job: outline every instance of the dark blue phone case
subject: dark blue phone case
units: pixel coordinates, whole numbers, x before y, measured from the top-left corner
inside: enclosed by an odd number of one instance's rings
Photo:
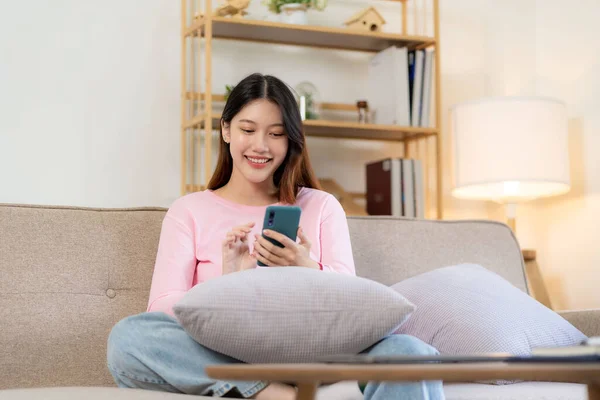
[[[268,206],[265,213],[263,224],[263,230],[267,229],[278,232],[286,236],[295,242],[301,214],[301,208],[297,206]],[[263,237],[273,244],[279,247],[283,247],[283,245],[277,241],[263,235]],[[257,265],[262,266],[266,266],[262,262],[258,261]]]

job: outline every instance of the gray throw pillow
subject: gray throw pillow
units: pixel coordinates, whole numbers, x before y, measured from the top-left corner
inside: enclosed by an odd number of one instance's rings
[[[297,267],[259,268],[221,276],[195,286],[174,306],[175,316],[187,333],[199,343],[213,350],[247,363],[315,362],[318,357],[346,353],[357,354],[398,329],[414,310],[414,306],[396,291],[384,285],[364,278]]]
[[[539,347],[572,345],[580,343],[586,336],[558,314],[543,305],[498,275],[479,265],[469,264],[463,264],[434,270],[405,280],[390,286],[416,305],[416,310],[407,321],[395,333],[413,335],[439,350],[441,354],[454,355],[501,352],[517,355],[530,355],[532,348]]]

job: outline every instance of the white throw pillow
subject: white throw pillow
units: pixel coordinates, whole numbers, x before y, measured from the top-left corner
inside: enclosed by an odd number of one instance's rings
[[[297,267],[261,268],[220,276],[195,286],[174,307],[175,316],[188,334],[201,344],[216,351],[247,363],[315,362],[318,357],[346,353],[357,354],[398,329],[414,310],[414,306],[396,291],[382,284],[364,278]]]
[[[436,348],[441,354],[456,355],[479,353],[507,352],[516,355],[530,355],[533,347],[562,346],[579,344],[586,336],[558,314],[543,305],[498,275],[478,265],[471,263],[437,269],[411,278],[390,286],[416,305],[416,310],[409,320],[398,329],[396,333],[413,335]]]

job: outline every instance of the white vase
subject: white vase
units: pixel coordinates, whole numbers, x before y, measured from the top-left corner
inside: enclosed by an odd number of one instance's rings
[[[280,22],[284,23],[293,24],[306,25],[307,23],[306,11],[307,9],[305,4],[299,3],[288,3],[290,4],[285,4],[280,7],[281,12],[280,15]]]

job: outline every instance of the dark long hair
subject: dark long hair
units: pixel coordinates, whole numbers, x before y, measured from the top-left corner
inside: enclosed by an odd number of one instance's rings
[[[234,87],[227,100],[221,118],[221,122],[230,124],[235,115],[250,102],[257,99],[267,99],[279,106],[283,120],[284,131],[288,138],[288,149],[285,159],[275,172],[273,178],[279,200],[283,203],[293,204],[301,187],[320,189],[318,181],[311,166],[306,147],[306,142],[301,118],[298,106],[291,90],[285,83],[273,76],[254,73],[245,78]],[[233,168],[233,161],[230,153],[229,144],[223,141],[221,123],[219,129],[221,134],[217,167],[208,184],[208,189],[214,190],[224,186],[230,179]]]

